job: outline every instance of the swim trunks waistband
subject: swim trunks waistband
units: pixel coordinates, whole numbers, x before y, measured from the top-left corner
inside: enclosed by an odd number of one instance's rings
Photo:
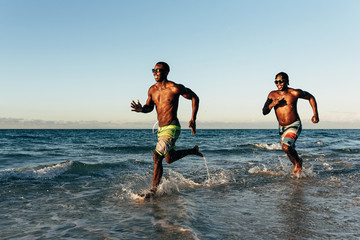
[[[302,128],[302,124],[300,120],[298,120],[288,125],[284,126],[279,125],[279,134],[281,135],[287,130],[291,128],[298,129],[298,128]]]

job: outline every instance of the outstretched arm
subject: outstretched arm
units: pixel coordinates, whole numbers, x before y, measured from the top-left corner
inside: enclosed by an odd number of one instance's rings
[[[137,100],[137,104],[134,100],[131,102],[131,106],[132,110],[131,111],[146,113],[147,113],[151,112],[154,108],[154,101],[153,103],[151,96],[150,91],[149,89],[148,98],[145,105],[143,107],[139,101],[140,100]]]
[[[199,99],[198,97],[191,89],[183,87],[183,93],[182,95],[183,97],[192,101],[192,117],[190,121],[189,122],[189,129],[190,127],[192,131],[192,135],[195,135],[196,131],[196,119],[199,106]]]
[[[317,103],[315,97],[311,94],[305,91],[302,91],[299,97],[304,99],[309,100],[309,102],[312,108],[313,112],[314,115],[313,115],[312,119],[311,119],[313,123],[318,123],[319,121],[318,111],[317,107]]]

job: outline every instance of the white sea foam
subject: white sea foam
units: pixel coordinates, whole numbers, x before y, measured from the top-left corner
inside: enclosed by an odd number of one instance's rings
[[[202,185],[191,180],[186,178],[181,174],[173,170],[169,169],[168,174],[164,174],[162,178],[161,182],[157,189],[156,195],[163,195],[170,194],[176,192],[180,192],[181,189],[191,188]],[[139,199],[138,194],[146,194],[150,188],[149,184],[153,180],[148,176],[143,175],[137,177],[137,181],[130,185],[125,185],[121,184],[121,193],[116,194],[116,197],[120,199],[130,199],[135,200]]]
[[[216,173],[212,173],[210,177],[205,180],[201,183],[198,183],[182,175],[182,174],[171,169],[168,169],[168,174],[164,174],[162,178],[161,182],[157,189],[157,195],[166,195],[174,193],[179,192],[183,189],[197,188],[198,187],[216,185],[226,184],[232,182],[236,182],[234,174],[223,169],[219,169]],[[121,186],[121,193],[116,196],[121,199],[131,199],[135,200],[138,199],[137,193],[145,193],[149,190],[149,186],[144,181],[139,188],[139,186]],[[151,181],[150,177],[147,181]]]
[[[198,183],[182,175],[182,174],[171,169],[168,169],[168,173],[163,175],[160,185],[158,186],[156,195],[170,195],[173,193],[178,193],[184,189],[189,189],[203,187],[208,187],[213,185],[217,185],[226,184],[232,182],[236,182],[236,179],[233,173],[230,172],[223,169],[219,169],[214,173],[208,176],[208,177],[204,182]],[[149,190],[149,185],[148,183],[152,181],[151,178],[143,176],[143,178],[139,177],[138,181],[130,186],[126,186],[121,184],[121,192],[115,194],[115,197],[119,199],[130,199],[135,200],[139,199],[138,194],[146,194]]]
[[[302,170],[294,175],[298,178],[302,178],[313,177],[315,176],[315,174],[313,170],[313,165],[305,166],[303,164]]]
[[[227,184],[231,182],[236,182],[236,179],[234,175],[235,174],[230,171],[228,171],[223,169],[219,169],[214,173],[212,173],[211,177],[206,180],[203,184],[208,185],[206,186],[212,185],[216,185]]]
[[[197,183],[190,179],[185,178],[183,175],[177,172],[170,169],[169,170],[169,175],[170,176],[166,177],[163,176],[162,182],[159,186],[158,189],[158,193],[162,194],[165,193],[180,192],[180,188],[181,189],[185,187],[192,187],[201,186],[201,184]]]
[[[341,182],[341,179],[337,177],[333,176],[331,176],[330,179],[330,181],[337,182]]]
[[[285,175],[285,172],[283,171],[279,171],[269,170],[265,164],[262,164],[263,168],[262,169],[258,166],[253,167],[248,170],[249,173],[252,174],[264,174],[276,176],[281,175]]]
[[[122,194],[115,194],[115,196],[122,200],[126,199],[130,199],[134,200],[138,199],[138,198],[137,194],[133,192],[133,190],[129,188],[124,187],[120,190],[122,190]]]
[[[313,166],[312,165],[304,166],[303,164],[302,170],[294,175],[293,174],[293,165],[291,164],[285,163],[285,161],[281,159],[279,159],[280,163],[280,169],[275,170],[271,170],[264,164],[262,164],[262,169],[260,166],[256,166],[249,169],[248,172],[251,174],[259,174],[270,175],[274,176],[289,175],[294,176],[298,178],[312,177],[315,175],[313,170]]]
[[[175,223],[172,223],[164,219],[162,219],[152,218],[152,222],[153,226],[161,229],[166,232],[172,232],[172,233],[176,232],[182,235],[186,235],[182,237],[184,237],[187,239],[193,239],[197,240],[199,239],[197,236],[197,235],[194,230],[190,229],[191,228],[181,226]]]
[[[33,167],[25,168],[19,168],[0,170],[0,180],[5,181],[3,180],[7,180],[11,178],[20,179],[52,179],[60,175],[65,172],[71,167],[72,163],[72,161],[68,161],[66,162],[48,166]]]
[[[323,166],[327,168],[328,171],[332,171],[333,170],[333,166],[332,168],[329,163],[323,163]]]
[[[293,169],[294,167],[287,158],[279,158],[279,162],[282,169],[285,175],[295,176],[297,178],[303,178],[310,177],[314,177],[315,174],[313,170],[313,165],[309,164],[304,164],[303,162],[302,170],[294,175],[293,173]]]
[[[263,143],[258,143],[260,144],[252,144],[256,147],[261,149],[274,150],[281,150],[282,148],[280,143],[267,144]]]

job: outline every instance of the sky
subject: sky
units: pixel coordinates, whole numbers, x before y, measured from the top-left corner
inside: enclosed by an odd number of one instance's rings
[[[274,78],[277,73],[283,71],[289,74],[291,88],[297,88],[310,92],[317,100],[320,120],[318,124],[311,124],[312,110],[308,101],[299,99],[298,110],[305,128],[360,128],[359,86],[360,44],[360,0],[309,0],[299,1],[277,0],[256,0],[252,1],[232,0],[176,0],[172,1],[124,0],[0,0],[0,129],[27,128],[152,128],[156,121],[156,111],[146,114],[131,112],[130,101],[139,99],[142,104],[146,102],[148,88],[155,83],[151,70],[158,61],[167,61],[171,69],[168,78],[193,90],[200,97],[200,106],[197,119],[197,128],[277,128],[277,123],[273,111],[268,115],[262,116],[262,108],[270,91],[275,90]],[[181,98],[178,115],[185,129],[191,117],[191,101]]]

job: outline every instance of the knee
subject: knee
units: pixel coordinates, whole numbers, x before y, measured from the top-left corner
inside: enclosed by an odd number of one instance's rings
[[[292,149],[289,145],[283,144],[282,145],[282,150],[286,153],[287,153],[291,152],[291,148]]]
[[[172,159],[171,154],[167,154],[165,158],[167,164],[169,164],[173,162]]]
[[[174,150],[175,149],[173,149],[169,151],[165,157],[166,163],[169,164],[173,163],[176,159],[176,154]]]

